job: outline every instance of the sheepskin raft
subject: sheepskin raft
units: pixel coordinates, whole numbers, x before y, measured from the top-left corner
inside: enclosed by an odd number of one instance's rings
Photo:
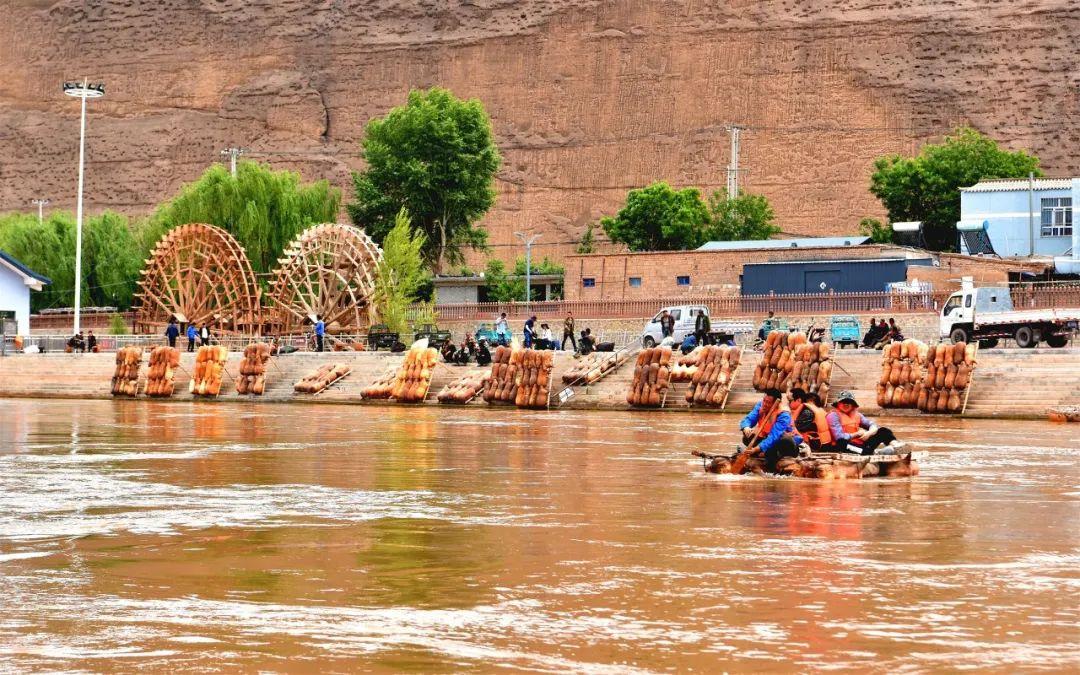
[[[196,362],[193,376],[189,383],[189,392],[194,395],[208,397],[217,397],[220,393],[222,382],[222,377],[225,373],[225,366],[228,355],[228,350],[224,345],[201,346],[196,354]]]
[[[294,391],[298,393],[319,394],[329,386],[349,375],[351,371],[346,364],[324,364],[315,370],[310,372],[294,385]]]
[[[867,478],[905,478],[918,475],[919,469],[912,452],[902,454],[861,456],[849,453],[814,453],[807,457],[781,458],[777,463],[777,475],[801,478],[828,480],[843,480]],[[750,456],[745,453],[730,455],[719,455],[693,451],[693,455],[703,459],[705,472],[721,474],[764,474],[764,458],[760,456]]]
[[[976,362],[977,343],[968,344],[961,342],[953,344],[942,342],[932,348],[928,348],[925,373],[922,382],[922,386],[917,396],[916,405],[921,411],[929,413],[962,413]]]
[[[116,368],[111,383],[111,392],[113,396],[136,396],[138,392],[138,379],[142,356],[142,347],[124,347],[117,351],[115,359]]]
[[[437,395],[437,399],[440,403],[457,404],[463,404],[468,403],[481,393],[484,387],[484,383],[488,376],[488,371],[484,369],[474,369],[444,386]]]
[[[418,403],[424,401],[430,388],[434,368],[438,362],[438,350],[426,346],[426,340],[419,344],[414,345],[407,353],[404,361],[397,374],[391,393],[392,398],[402,402],[411,403]]]
[[[685,395],[686,401],[692,405],[703,405],[723,408],[737,372],[741,357],[741,348],[725,346],[706,346],[694,350],[698,355],[697,362],[691,366],[694,370],[690,379],[691,383]]]
[[[901,342],[894,341],[885,346],[882,351],[883,356],[881,374],[877,387],[877,404],[883,408],[915,408],[924,387],[923,378],[931,348],[925,343],[918,340],[909,339]]]
[[[796,387],[817,394],[827,404],[833,366],[830,346],[826,343],[809,343],[806,333],[792,331],[786,334],[778,331],[769,332],[761,359],[753,372],[752,383],[757,392],[775,388],[783,392]]]
[[[628,404],[640,407],[660,407],[664,401],[670,380],[670,365],[672,361],[672,349],[668,345],[640,350],[637,357],[633,379],[626,398]]]
[[[180,353],[177,348],[165,346],[158,346],[153,349],[150,354],[145,390],[146,396],[163,398],[172,396],[175,390],[175,371],[179,367]]]
[[[266,343],[261,342],[250,344],[244,349],[243,358],[240,365],[240,374],[236,381],[236,390],[238,394],[263,395],[265,388],[266,366],[271,354],[271,346]]]

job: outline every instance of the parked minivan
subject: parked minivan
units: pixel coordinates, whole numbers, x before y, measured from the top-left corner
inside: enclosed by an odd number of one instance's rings
[[[696,320],[699,312],[709,316],[708,307],[701,305],[682,305],[663,308],[646,324],[642,334],[641,341],[643,347],[648,348],[654,347],[661,342],[663,338],[660,323],[660,318],[666,309],[674,318],[674,339],[677,346],[688,335],[694,333]]]

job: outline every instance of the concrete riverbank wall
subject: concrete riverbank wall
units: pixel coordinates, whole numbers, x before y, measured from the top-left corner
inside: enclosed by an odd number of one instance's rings
[[[1045,419],[1048,408],[1080,402],[1080,349],[1048,349],[984,349],[979,355],[965,416]],[[362,400],[361,390],[378,378],[397,369],[404,355],[380,352],[300,353],[273,358],[267,372],[267,391],[260,397],[238,395],[228,377],[217,400],[271,403],[360,403],[372,405],[406,405],[392,402]],[[83,398],[110,399],[110,381],[114,368],[114,354],[49,354],[12,355],[0,359],[0,397]],[[593,385],[573,387],[573,396],[560,405],[555,395],[562,389],[561,376],[574,364],[574,356],[557,352],[553,375],[552,408],[630,410],[625,397],[633,376],[632,360]],[[881,362],[881,352],[849,349],[836,351],[832,391],[853,390],[866,412],[877,412],[875,389]],[[352,370],[350,376],[319,395],[294,394],[292,385],[322,363],[346,363]],[[725,410],[742,414],[761,396],[751,387],[752,370],[759,356],[746,352]],[[423,405],[437,405],[435,393],[470,368],[440,364],[436,369],[428,401]],[[189,401],[194,398],[188,391],[189,374],[194,368],[194,354],[183,353],[176,381],[177,392],[170,400]],[[683,398],[687,385],[680,383],[671,388],[663,410],[715,413],[715,409],[689,406]],[[237,374],[242,354],[233,352],[227,363],[227,372]],[[479,398],[468,405],[488,406]],[[922,414],[915,411],[896,411],[902,414]]]

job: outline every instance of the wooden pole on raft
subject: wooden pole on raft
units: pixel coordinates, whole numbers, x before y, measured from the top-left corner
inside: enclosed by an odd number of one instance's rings
[[[970,371],[968,378],[968,383],[965,392],[962,408],[959,414],[963,416],[966,411],[968,400],[974,381],[974,371],[979,348],[979,342],[975,341],[975,348]]]

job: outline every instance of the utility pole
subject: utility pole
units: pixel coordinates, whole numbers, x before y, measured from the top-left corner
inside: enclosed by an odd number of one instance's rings
[[[49,204],[51,200],[45,199],[34,199],[30,201],[38,207],[39,225],[43,224],[43,207]]]
[[[1033,172],[1029,172],[1028,191],[1029,213],[1029,256],[1034,256],[1035,250],[1035,235],[1034,212],[1034,176]]]
[[[526,250],[526,284],[525,295],[526,313],[528,313],[531,296],[531,246],[541,235],[540,233],[527,237],[526,233],[518,232],[513,233],[525,244]]]
[[[100,98],[104,96],[105,88],[103,82],[91,85],[85,77],[83,82],[64,82],[63,87],[64,94],[81,100],[79,163],[77,203],[76,224],[76,252],[75,265],[73,334],[80,332],[81,305],[81,270],[83,203],[86,114],[86,102],[88,98]]]
[[[734,200],[738,195],[739,154],[740,150],[740,135],[741,127],[736,125],[732,125],[727,128],[731,135],[731,141],[730,160],[727,171],[727,190],[728,200]]]
[[[223,156],[228,156],[230,159],[230,174],[235,178],[237,174],[237,158],[241,155],[245,154],[245,150],[243,148],[233,147],[229,147],[219,152]]]

